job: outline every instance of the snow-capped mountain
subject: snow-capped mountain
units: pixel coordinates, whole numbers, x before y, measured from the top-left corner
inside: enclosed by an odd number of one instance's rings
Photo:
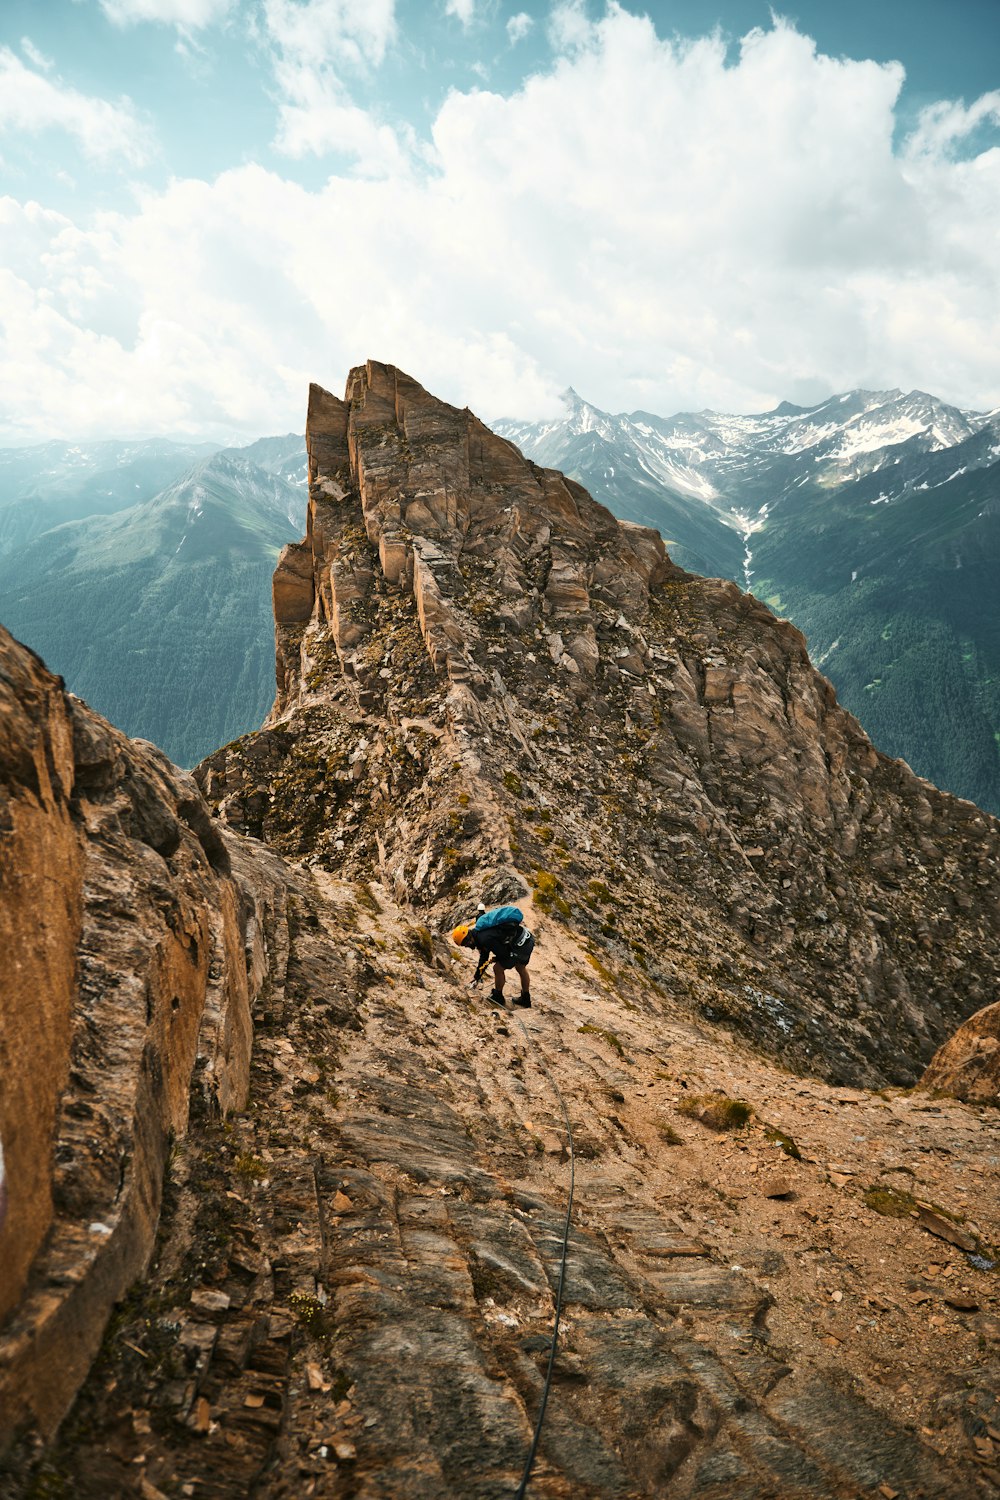
[[[558,421],[530,423],[501,420],[493,426],[537,463],[561,467],[578,456],[586,442],[608,445],[607,464],[627,452],[647,475],[675,493],[692,496],[727,511],[733,501],[742,510],[746,505],[745,479],[749,471],[763,468],[783,491],[806,478],[842,482],[893,463],[904,444],[911,452],[928,453],[955,446],[995,420],[996,414],[964,412],[922,391],[851,391],[806,409],[786,402],[764,415],[734,415],[707,411],[662,417],[642,411],[612,415],[592,406],[571,389],[565,393],[566,415]]]

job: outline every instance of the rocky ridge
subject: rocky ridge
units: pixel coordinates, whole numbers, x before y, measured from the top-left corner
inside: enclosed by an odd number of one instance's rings
[[[557,471],[538,469],[469,414],[445,406],[396,369],[371,363],[351,373],[345,403],[313,386],[307,428],[311,482],[307,538],[284,549],[274,578],[279,695],[266,729],[212,756],[197,773],[211,803],[229,824],[329,869],[377,877],[445,925],[485,885],[487,899],[533,891],[586,935],[595,963],[630,961],[644,969],[651,1004],[684,998],[712,1022],[735,1029],[771,1052],[844,1083],[911,1085],[954,1027],[996,993],[1000,964],[995,940],[1000,882],[997,820],[915,778],[904,763],[880,756],[810,663],[801,634],[731,583],[690,576],[672,565],[656,532],[620,522]]]
[[[532,1495],[590,1497],[989,1496],[1000,1486],[996,1266],[1000,1134],[992,1111],[915,1092],[844,1086],[918,1076],[923,1058],[994,980],[996,825],[877,755],[808,663],[800,638],[753,601],[675,570],[654,533],[619,525],[586,495],[387,366],[352,371],[345,404],[313,387],[309,439],[312,485],[307,540],[285,551],[275,577],[279,694],[268,727],[210,758],[193,781],[100,722],[11,642],[2,667],[11,706],[1,763],[13,815],[11,941],[49,956],[48,1003],[69,1041],[47,1027],[18,1076],[58,1069],[40,1106],[57,1193],[47,1239],[44,1204],[0,1340],[0,1494],[364,1497],[513,1494],[530,1440],[549,1343],[568,1173],[557,1083],[574,1124],[577,1182],[563,1336]],[[520,1020],[468,995],[466,967],[440,934],[479,897],[518,899],[536,933],[535,1008]],[[74,1408],[51,1437],[112,1302],[134,1276]],[[62,1317],[76,1361],[50,1397],[49,1319]],[[39,929],[36,883],[65,867],[60,926]],[[940,936],[968,974],[925,988]],[[4,1005],[0,1038],[25,1036],[19,1005]],[[801,933],[803,898],[830,903]],[[83,1186],[64,1206],[62,1176]]]

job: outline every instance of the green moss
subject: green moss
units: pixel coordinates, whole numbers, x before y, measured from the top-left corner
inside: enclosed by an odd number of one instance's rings
[[[789,1157],[796,1160],[801,1160],[801,1153],[794,1138],[774,1126],[767,1126],[765,1132],[765,1139],[770,1143],[776,1145]]]
[[[721,1095],[687,1097],[678,1103],[677,1111],[684,1116],[694,1118],[714,1130],[725,1131],[744,1128],[749,1122],[754,1112],[753,1108],[748,1102]]]
[[[904,1190],[889,1186],[873,1185],[864,1190],[864,1201],[866,1206],[883,1216],[898,1218],[908,1217],[919,1208],[916,1199],[909,1193]]]
[[[316,1337],[322,1336],[330,1331],[327,1322],[326,1309],[316,1296],[294,1292],[288,1298],[289,1307],[301,1326]]]
[[[570,916],[570,907],[561,894],[562,883],[555,874],[537,868],[532,877],[534,902],[542,910],[548,912],[556,912],[563,916]]]
[[[588,898],[594,903],[609,904],[613,899],[611,893],[604,881],[593,879],[587,883]]]
[[[514,771],[507,771],[503,773],[502,781],[506,790],[514,795],[519,797],[522,792],[522,783],[520,778]]]
[[[590,1023],[586,1023],[578,1028],[578,1034],[598,1036],[616,1051],[620,1057],[624,1057],[625,1053],[623,1045],[617,1035],[609,1030]]]

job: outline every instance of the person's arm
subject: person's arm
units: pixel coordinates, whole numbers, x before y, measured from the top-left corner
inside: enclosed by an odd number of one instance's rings
[[[476,944],[479,955],[477,965],[470,987],[475,987],[480,983],[491,958],[491,945],[486,941],[482,946]]]

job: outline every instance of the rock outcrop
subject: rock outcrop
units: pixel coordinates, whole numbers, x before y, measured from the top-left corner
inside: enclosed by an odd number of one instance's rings
[[[286,893],[265,850],[251,861],[209,816],[196,785],[151,745],[131,742],[69,695],[38,659],[0,631],[0,938],[5,964],[0,996],[0,1139],[5,1170],[5,1212],[0,1228],[0,1435],[23,1425],[50,1434],[62,1418],[98,1348],[113,1304],[146,1268],[154,1245],[169,1141],[186,1127],[192,1094],[203,1107],[223,1114],[245,1102],[249,1078],[252,1004],[280,973],[280,916]]]
[[[809,661],[802,635],[732,583],[689,576],[671,564],[657,533],[619,522],[570,480],[525,461],[515,448],[391,367],[371,363],[350,373],[345,401],[312,386],[307,428],[311,483],[307,537],[284,551],[275,576],[278,698],[267,728],[210,758],[197,775],[224,821],[335,871],[371,872],[441,921],[462,911],[473,870],[494,895],[535,889],[586,933],[597,955],[643,965],[651,996],[685,996],[703,1016],[802,1066],[843,1082],[911,1084],[959,1022],[993,996],[1000,981],[998,822],[940,791],[877,752]]]
[[[1000,1105],[1000,1000],[974,1013],[937,1052],[920,1081],[921,1088],[939,1091],[970,1103]]]

